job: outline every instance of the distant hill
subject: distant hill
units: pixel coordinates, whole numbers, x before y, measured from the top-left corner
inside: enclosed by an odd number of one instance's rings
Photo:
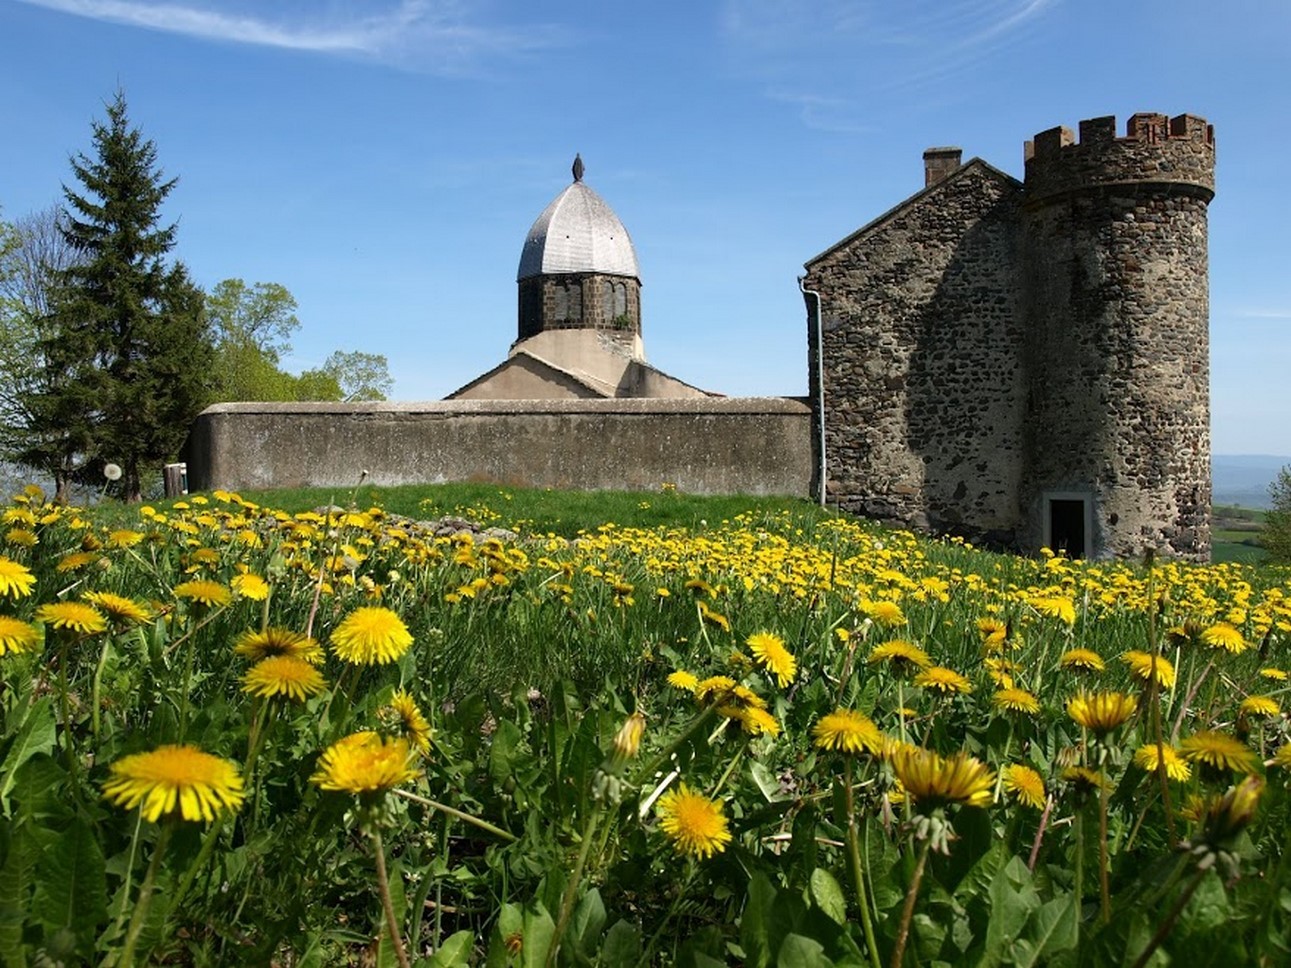
[[[1215,505],[1235,505],[1265,509],[1270,506],[1268,488],[1283,466],[1291,465],[1291,457],[1266,455],[1212,455],[1212,500]]]

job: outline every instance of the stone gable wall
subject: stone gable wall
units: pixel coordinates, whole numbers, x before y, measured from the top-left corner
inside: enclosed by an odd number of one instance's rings
[[[822,294],[828,498],[848,510],[891,521],[1010,542],[1018,523],[1017,499],[1022,455],[1020,345],[1016,265],[1018,184],[979,163],[960,170],[890,218],[811,263],[805,286]]]

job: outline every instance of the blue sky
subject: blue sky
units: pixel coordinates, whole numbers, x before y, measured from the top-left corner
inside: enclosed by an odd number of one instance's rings
[[[806,314],[795,283],[804,262],[922,186],[922,149],[952,143],[1020,178],[1023,141],[1041,130],[1095,116],[1150,111],[1203,114],[1217,127],[1218,194],[1210,209],[1213,446],[1216,453],[1291,453],[1291,193],[1285,190],[1291,127],[1291,4],[1276,0],[814,0],[620,3],[399,0],[0,0],[0,214],[11,219],[59,201],[71,153],[90,149],[90,124],[119,85],[167,174],[180,177],[165,214],[180,223],[177,253],[205,287],[229,277],[282,283],[298,298],[301,323],[290,368],[316,366],[332,349],[360,349],[388,356],[399,400],[437,399],[501,361],[516,334],[514,274],[527,227],[568,181],[573,154],[583,153],[587,180],[621,216],[637,247],[642,272],[644,337],[650,362],[691,383],[734,396],[806,393]]]

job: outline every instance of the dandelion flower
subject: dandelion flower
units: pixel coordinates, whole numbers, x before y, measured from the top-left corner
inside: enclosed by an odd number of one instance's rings
[[[235,576],[230,582],[233,593],[242,598],[254,601],[264,601],[269,595],[269,585],[263,577],[252,573],[243,573]]]
[[[1221,649],[1235,655],[1245,651],[1247,645],[1240,631],[1232,625],[1226,622],[1220,622],[1203,630],[1200,637],[1204,643],[1215,649]]]
[[[1248,774],[1243,781],[1232,788],[1223,796],[1212,799],[1208,804],[1204,835],[1207,843],[1213,846],[1223,845],[1247,826],[1254,818],[1265,783],[1262,777]]]
[[[280,696],[301,701],[322,691],[327,686],[320,672],[308,662],[293,656],[279,655],[265,658],[249,669],[242,677],[243,691],[256,696],[271,698]]]
[[[998,710],[1005,712],[1020,713],[1030,715],[1037,715],[1040,711],[1040,704],[1037,698],[1026,690],[1018,688],[1006,688],[997,691],[992,698],[992,704]]]
[[[130,548],[140,543],[145,537],[142,533],[133,530],[119,529],[110,532],[105,543],[109,548],[120,549]]]
[[[1135,696],[1117,692],[1107,692],[1091,693],[1082,691],[1068,701],[1067,708],[1068,714],[1076,723],[1102,737],[1125,723],[1133,714],[1138,706]]]
[[[243,783],[235,763],[204,752],[190,745],[166,745],[152,751],[127,756],[109,766],[111,775],[102,787],[105,797],[115,804],[129,810],[141,805],[142,817],[151,822],[177,811],[185,821],[211,821],[218,811],[236,811],[244,800]]]
[[[732,838],[720,801],[711,800],[681,783],[677,789],[668,791],[658,800],[657,811],[661,828],[678,852],[684,855],[704,859],[723,851]]]
[[[1280,714],[1280,708],[1278,702],[1271,697],[1255,695],[1246,697],[1239,705],[1239,714],[1243,717],[1251,717],[1264,718],[1275,717]]]
[[[707,603],[701,600],[697,602],[698,610],[702,620],[720,629],[725,632],[730,632],[731,628],[729,620],[726,616],[710,608]]]
[[[106,631],[107,625],[105,617],[93,607],[81,602],[54,602],[41,605],[36,610],[34,617],[37,621],[58,629],[65,629],[87,635]]]
[[[0,616],[0,655],[8,654],[19,654],[34,651],[38,648],[41,639],[39,630],[32,625],[10,616]]]
[[[719,675],[709,677],[697,683],[694,689],[696,699],[702,702],[708,700],[710,697],[716,701],[724,700],[735,690],[736,684],[734,680],[727,676]]]
[[[215,581],[198,579],[182,583],[174,588],[173,593],[176,598],[187,599],[203,605],[209,608],[227,605],[232,600],[232,594],[229,588]]]
[[[385,664],[399,659],[411,646],[413,638],[400,617],[392,611],[383,607],[365,606],[355,610],[332,632],[331,641],[334,651],[344,661],[357,665]]]
[[[867,662],[871,664],[888,663],[897,671],[902,673],[917,669],[922,670],[930,667],[932,663],[926,652],[911,642],[904,640],[890,640],[876,646],[869,654]]]
[[[1074,648],[1063,653],[1059,660],[1059,664],[1061,668],[1070,670],[1100,672],[1104,671],[1105,665],[1104,661],[1100,655],[1092,650],[1085,648]]]
[[[0,596],[7,596],[15,599],[29,595],[35,582],[35,576],[23,565],[0,555]]]
[[[69,552],[58,560],[55,570],[61,574],[82,568],[99,560],[100,556],[94,552],[84,551]]]
[[[345,737],[330,746],[320,757],[317,770],[310,780],[325,790],[348,792],[358,795],[372,795],[382,793],[400,784],[416,778],[419,772],[412,767],[412,750],[405,738],[384,739],[374,731],[361,731]]]
[[[1069,766],[1062,771],[1061,776],[1062,781],[1071,787],[1079,799],[1093,792],[1106,788],[1110,790],[1111,786],[1110,782],[1102,772],[1081,766]]]
[[[1043,779],[1037,771],[1028,766],[1020,764],[1011,764],[1003,769],[1003,789],[1013,795],[1019,803],[1038,810],[1044,806],[1046,795]]]
[[[1209,730],[1199,732],[1181,741],[1180,753],[1187,760],[1199,763],[1218,771],[1226,771],[1236,773],[1249,773],[1255,769],[1256,754],[1239,740],[1222,732]]]
[[[261,631],[249,631],[240,636],[234,646],[234,652],[255,662],[273,656],[291,656],[316,665],[320,664],[324,657],[322,648],[316,640],[296,631],[275,627],[269,627]]]
[[[1154,668],[1156,682],[1162,689],[1171,689],[1175,682],[1175,671],[1173,665],[1166,659],[1140,650],[1128,650],[1121,655],[1121,659],[1129,665],[1132,676],[1146,683],[1153,675]]]
[[[1160,761],[1164,761],[1166,774],[1171,780],[1184,781],[1191,777],[1191,769],[1189,765],[1171,745],[1164,745],[1160,747],[1155,743],[1149,743],[1139,747],[1134,754],[1134,763],[1144,771],[1155,774],[1158,770]],[[1157,756],[1160,749],[1161,756]]]
[[[674,687],[685,691],[694,692],[698,684],[698,679],[694,674],[684,670],[676,670],[669,675],[666,680],[668,684]]]
[[[1276,681],[1285,681],[1288,677],[1286,671],[1276,668],[1271,667],[1269,668],[1264,668],[1259,671],[1260,676]]]
[[[989,617],[979,619],[976,624],[984,647],[990,650],[998,650],[1005,642],[1008,636],[1009,627],[1007,623],[998,619]]]
[[[392,716],[399,732],[409,743],[423,755],[429,753],[431,740],[433,731],[412,695],[403,690],[397,690],[386,708]]]
[[[39,538],[34,531],[24,528],[12,528],[5,535],[5,539],[7,543],[28,548],[33,547],[39,543]]]
[[[972,692],[972,686],[968,679],[959,673],[951,669],[938,666],[933,666],[917,674],[913,681],[915,686],[932,690],[944,695],[965,694]]]
[[[138,625],[150,621],[153,616],[150,608],[130,598],[109,592],[87,592],[84,597],[85,601],[96,607],[114,622],[123,625]]]
[[[1076,617],[1074,604],[1071,599],[1059,596],[1041,596],[1030,599],[1030,604],[1043,615],[1058,619],[1068,626],[1074,625]]]
[[[797,666],[795,658],[786,648],[783,641],[779,636],[766,632],[758,632],[748,637],[746,643],[755,658],[766,669],[776,677],[778,685],[783,688],[792,682],[796,676]]]
[[[867,610],[871,619],[878,624],[890,627],[905,624],[906,617],[898,603],[886,600],[873,603]]]
[[[822,717],[813,729],[814,743],[818,748],[852,754],[864,752],[876,755],[882,751],[884,738],[878,727],[866,716],[853,710],[840,708]]]
[[[1279,747],[1269,763],[1279,768],[1291,770],[1291,743],[1287,743]]]
[[[955,803],[983,808],[991,803],[996,776],[988,766],[975,758],[961,752],[947,758],[918,747],[897,753],[892,762],[893,769],[906,792],[915,802],[924,807],[933,807]]]

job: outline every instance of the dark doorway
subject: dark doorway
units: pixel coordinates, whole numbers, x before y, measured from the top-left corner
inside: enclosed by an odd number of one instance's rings
[[[1084,558],[1087,552],[1086,539],[1086,502],[1082,499],[1049,499],[1049,543],[1052,550],[1063,553],[1071,558]]]

